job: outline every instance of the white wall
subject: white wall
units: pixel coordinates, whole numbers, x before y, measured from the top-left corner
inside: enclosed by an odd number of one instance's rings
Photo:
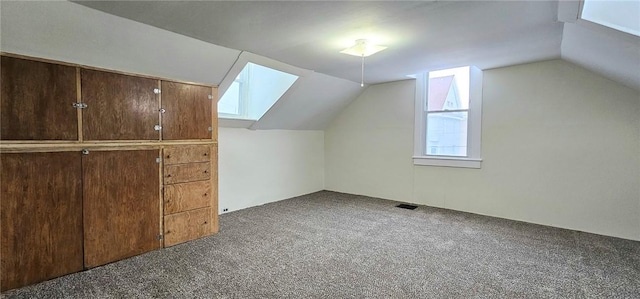
[[[319,191],[324,189],[324,131],[302,131],[280,130],[257,131],[235,128],[219,128],[219,208],[221,213],[225,207],[231,211]]]
[[[555,60],[490,70],[484,72],[483,98],[482,169],[466,169],[412,165],[413,133],[414,81],[403,81],[371,86],[332,123],[325,133],[326,189],[416,203],[632,239],[640,240],[640,104],[640,93],[567,62]]]

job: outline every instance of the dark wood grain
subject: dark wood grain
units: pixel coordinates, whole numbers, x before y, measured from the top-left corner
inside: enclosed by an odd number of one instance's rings
[[[211,176],[210,163],[208,162],[202,162],[198,163],[179,164],[171,165],[165,165],[164,170],[164,184],[172,184],[205,180],[209,180]]]
[[[164,225],[165,229],[164,236],[164,246],[170,246],[205,236],[211,234],[211,224],[210,217],[211,211],[208,207],[170,215],[164,217]]]
[[[209,206],[212,198],[211,187],[211,181],[197,181],[199,182],[194,182],[170,185],[164,186],[164,214],[167,215],[190,210]]]
[[[82,101],[89,106],[83,111],[83,136],[85,140],[159,140],[158,132],[153,127],[159,124],[159,101],[157,96],[153,91],[157,86],[157,80],[94,70],[81,69]]]
[[[166,165],[186,163],[199,162],[205,162],[211,160],[211,145],[193,145],[191,146],[180,146],[166,147],[163,152],[164,154],[164,164]]]
[[[1,72],[0,139],[5,140],[74,140],[78,139],[77,124],[77,111],[72,105],[76,100],[76,72],[74,67],[53,64],[10,57],[2,56],[0,68]]]
[[[82,156],[82,163],[84,182],[84,190],[83,194],[85,267],[93,267],[147,252],[159,248],[161,244],[157,238],[159,233],[160,219],[159,202],[159,165],[155,160],[159,154],[159,150],[140,150],[136,151],[94,151]]]
[[[207,129],[212,126],[212,99],[208,99],[212,92],[212,88],[208,87],[168,81],[162,81],[162,106],[166,111],[163,115],[163,139],[168,140],[207,139],[212,139],[212,132]]]
[[[76,152],[61,152],[59,153],[38,153],[4,154],[0,155],[1,165],[0,201],[1,235],[1,286],[2,291],[19,287],[75,272],[83,270],[82,227],[82,203],[81,162],[80,154]]]

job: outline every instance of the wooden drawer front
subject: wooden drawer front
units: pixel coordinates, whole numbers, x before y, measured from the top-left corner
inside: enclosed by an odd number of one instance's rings
[[[164,191],[164,214],[167,215],[209,206],[212,198],[211,187],[211,183],[208,179],[207,181],[203,181],[170,185],[165,186]]]
[[[164,149],[164,161],[165,165],[198,162],[203,162],[210,161],[211,151],[211,146],[207,145],[197,145],[193,146],[189,146],[169,147]]]
[[[164,242],[165,246],[170,246],[209,235],[211,231],[211,208],[207,207],[208,208],[203,208],[170,215],[164,217],[164,226],[165,230],[164,235]]]
[[[172,184],[206,180],[210,180],[210,162],[203,162],[201,163],[178,164],[176,165],[166,165],[164,169],[164,184]]]

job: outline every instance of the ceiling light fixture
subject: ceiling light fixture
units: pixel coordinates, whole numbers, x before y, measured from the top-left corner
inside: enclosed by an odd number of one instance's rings
[[[339,52],[341,53],[361,57],[361,87],[365,86],[364,85],[364,58],[386,49],[388,47],[384,46],[374,45],[370,43],[365,39],[357,39],[354,45]]]

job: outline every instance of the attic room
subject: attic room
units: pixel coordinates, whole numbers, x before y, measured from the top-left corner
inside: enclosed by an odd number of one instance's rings
[[[640,1],[153,1],[4,1],[0,2],[1,101],[0,120],[0,287],[2,298],[613,298],[640,298]]]

